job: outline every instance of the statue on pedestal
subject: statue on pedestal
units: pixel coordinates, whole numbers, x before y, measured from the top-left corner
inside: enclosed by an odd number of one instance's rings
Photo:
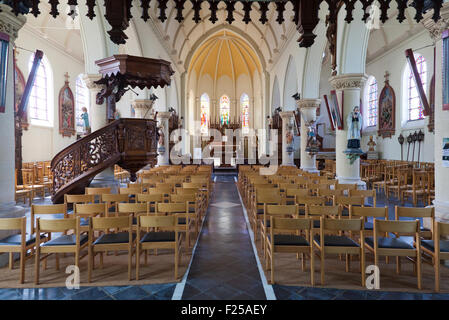
[[[369,152],[375,152],[375,148],[373,148],[377,145],[376,144],[373,140],[373,136],[370,136],[369,141],[367,144],[369,148]]]
[[[89,118],[88,114],[87,109],[86,107],[82,107],[83,114],[82,112],[81,117],[81,118],[83,121],[83,131],[84,135],[90,134],[90,130]]]
[[[318,153],[320,144],[316,137],[316,121],[312,121],[304,123],[308,127],[308,131],[307,135],[308,135],[307,145],[305,149],[308,153],[311,156],[315,155]]]
[[[350,160],[350,162],[352,165],[359,156],[364,153],[363,152],[360,147],[361,134],[361,130],[363,125],[363,121],[361,113],[359,111],[359,107],[355,106],[352,112],[350,112],[347,118],[347,122],[348,130],[347,137],[348,141],[347,148],[344,152]]]

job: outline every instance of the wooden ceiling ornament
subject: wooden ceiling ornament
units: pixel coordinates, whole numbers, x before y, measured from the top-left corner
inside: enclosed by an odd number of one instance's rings
[[[184,20],[187,11],[183,13],[184,5],[188,1],[192,3],[194,12],[193,20],[199,24],[202,20],[200,13],[201,9],[210,11],[210,21],[214,24],[217,20],[218,3],[223,2],[226,6],[227,15],[225,19],[230,25],[234,20],[235,3],[242,2],[244,13],[243,21],[248,24],[251,20],[250,10],[259,10],[261,15],[256,19],[262,23],[267,23],[267,13],[270,1],[274,3],[278,14],[276,21],[280,24],[284,22],[283,16],[286,2],[291,2],[293,6],[294,19],[300,36],[298,41],[300,47],[309,47],[313,45],[316,36],[313,32],[319,21],[318,11],[322,2],[327,2],[329,9],[329,26],[332,32],[336,32],[334,21],[338,15],[338,11],[332,11],[336,8],[344,8],[346,15],[345,21],[349,23],[353,20],[353,11],[357,2],[361,2],[364,13],[362,20],[366,22],[369,17],[369,8],[376,0],[139,0],[142,13],[141,18],[146,22],[149,18],[148,10],[151,2],[160,9],[158,19],[163,22],[168,19],[165,12],[169,1],[173,1],[178,13],[173,18],[179,22]],[[111,41],[117,44],[125,44],[127,38],[124,32],[128,27],[131,15],[132,0],[104,0],[105,12],[105,17],[112,29],[108,31]],[[440,18],[440,10],[444,0],[379,0],[381,15],[381,21],[385,22],[389,19],[388,10],[392,1],[397,1],[397,20],[401,22],[405,21],[405,10],[409,7],[413,7],[415,11],[414,19],[418,22],[423,19],[423,14],[430,10],[434,10],[433,19],[436,23]],[[42,13],[38,7],[41,0],[4,0],[3,3],[8,4],[16,15],[32,13],[36,17]],[[95,0],[87,0],[82,4],[81,1],[67,0],[68,5],[85,5],[88,9],[86,16],[90,19],[95,19]],[[58,6],[64,1],[49,0],[51,16],[55,18],[60,14]],[[205,6],[201,7],[202,2],[209,2],[209,7]],[[252,5],[258,3],[257,7]]]

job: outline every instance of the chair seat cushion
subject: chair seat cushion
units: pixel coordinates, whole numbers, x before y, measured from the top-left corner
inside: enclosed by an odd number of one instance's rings
[[[276,234],[274,236],[274,245],[296,246],[309,246],[309,242],[302,236],[296,235]],[[271,237],[269,234],[268,237],[271,241]]]
[[[62,235],[58,237],[42,244],[42,246],[65,246],[76,245],[76,235]],[[88,240],[88,234],[84,234],[80,236],[80,245],[81,245],[85,244]]]
[[[171,242],[175,241],[175,232],[171,231],[166,231],[162,232],[150,232],[146,233],[140,241],[141,243],[148,242]]]
[[[421,245],[425,248],[433,252],[434,252],[435,249],[433,240],[421,240]],[[440,240],[440,252],[449,252],[449,240]]]
[[[405,240],[400,238],[380,237],[378,239],[378,247],[380,248],[393,249],[414,249],[413,244]],[[374,248],[374,238],[372,237],[367,237],[366,236],[365,241],[370,247]]]
[[[358,247],[359,245],[354,241],[352,239],[345,236],[331,235],[325,235],[324,238],[324,246],[345,247]],[[321,242],[320,235],[316,235],[315,234],[314,239],[317,243],[321,245],[320,240]]]
[[[11,235],[5,238],[1,239],[0,240],[0,244],[1,246],[14,245],[21,245],[21,234],[17,234],[15,235]],[[26,243],[26,247],[27,246],[34,243],[36,239],[35,236],[36,235],[26,235],[25,239]],[[42,239],[45,238],[45,234],[41,234],[40,238]]]
[[[111,244],[128,243],[129,241],[129,233],[127,232],[118,232],[120,233],[115,233],[105,234],[101,235],[94,243],[94,245],[105,244]],[[136,236],[135,234],[132,234],[132,239],[134,240]]]

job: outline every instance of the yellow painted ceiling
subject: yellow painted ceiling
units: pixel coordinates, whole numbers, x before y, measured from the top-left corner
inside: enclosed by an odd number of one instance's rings
[[[213,79],[217,79],[224,75],[228,76],[232,79],[237,79],[239,75],[244,74],[251,76],[256,70],[260,72],[261,68],[258,58],[254,51],[242,38],[231,32],[224,30],[211,37],[206,41],[196,50],[188,71],[194,70],[199,77],[204,74],[209,74]]]

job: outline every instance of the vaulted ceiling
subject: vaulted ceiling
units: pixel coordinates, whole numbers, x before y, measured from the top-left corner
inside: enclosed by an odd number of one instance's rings
[[[173,1],[168,1],[167,18],[163,23],[158,19],[159,13],[157,6],[153,6],[150,11],[150,15],[151,23],[165,43],[173,60],[181,70],[187,70],[194,51],[205,43],[208,37],[221,30],[226,29],[243,38],[255,49],[262,60],[262,65],[268,67],[274,63],[286,45],[289,39],[296,34],[296,28],[293,19],[293,10],[292,5],[289,1],[286,5],[284,22],[280,24],[276,21],[277,15],[274,3],[270,3],[267,15],[268,21],[264,25],[259,21],[260,17],[260,11],[257,4],[253,4],[253,8],[251,12],[251,21],[247,25],[242,20],[244,16],[243,6],[240,2],[235,5],[234,21],[231,25],[225,21],[227,15],[225,2],[219,2],[217,16],[219,21],[214,24],[209,20],[210,16],[210,11],[207,3],[203,2],[200,14],[202,21],[197,24],[192,20],[194,13],[191,2],[186,2],[184,12],[184,20],[180,23],[173,18],[176,16],[176,9]]]

